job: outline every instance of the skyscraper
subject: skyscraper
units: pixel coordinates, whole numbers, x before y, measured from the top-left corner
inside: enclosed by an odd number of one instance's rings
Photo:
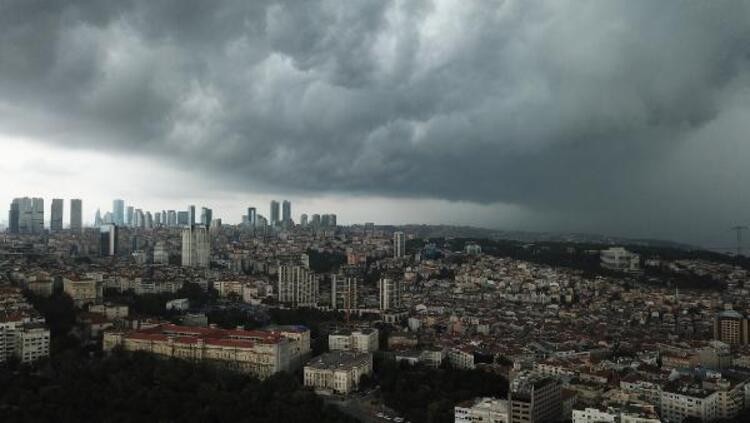
[[[17,234],[20,232],[20,203],[19,199],[14,199],[10,206],[8,224],[8,230],[10,233]]]
[[[212,209],[206,207],[202,207],[201,212],[201,219],[200,223],[206,227],[210,227],[212,219]]]
[[[190,216],[189,211],[178,211],[177,214],[177,225],[182,226],[191,226],[189,222],[190,222]]]
[[[133,226],[134,224],[134,220],[133,222],[134,216],[134,207],[129,205],[126,209],[125,224],[128,226]]]
[[[80,232],[82,229],[82,199],[70,199],[70,227],[71,231]]]
[[[257,218],[256,209],[255,207],[250,207],[248,208],[247,219],[247,224],[252,227],[256,226],[257,222]]]
[[[109,224],[105,224],[100,227],[100,256],[115,256],[117,253],[118,233],[118,229],[116,225],[111,223]]]
[[[291,202],[285,199],[282,203],[282,222],[286,225],[291,224],[292,219],[291,218]]]
[[[401,258],[405,256],[405,237],[403,232],[397,231],[399,232],[394,232],[393,249],[394,247],[394,258]]]
[[[300,225],[304,227],[308,225],[308,215],[306,214],[302,214],[300,217]]]
[[[313,226],[317,226],[316,227],[321,225],[321,216],[318,214],[313,214],[312,216],[311,223]]]
[[[32,203],[31,216],[31,233],[36,234],[40,234],[44,232],[44,200],[41,198],[32,198],[31,205]]]
[[[182,266],[191,267],[199,267],[208,268],[210,261],[210,246],[208,232],[207,228],[202,225],[191,225],[182,230]]]
[[[154,220],[152,215],[150,211],[146,211],[144,215],[145,228],[148,229],[153,229],[154,225]]]
[[[112,223],[120,226],[124,225],[125,221],[125,210],[124,201],[121,199],[114,199],[113,202],[112,219]]]
[[[270,204],[270,224],[273,226],[277,226],[280,220],[280,215],[279,204],[276,200],[272,200]]]
[[[188,214],[188,222],[187,224],[191,225],[195,225],[196,221],[196,209],[195,205],[189,205],[187,210]]]
[[[177,226],[177,216],[175,210],[168,210],[167,213],[167,220],[166,225],[169,227],[173,227]]]
[[[51,232],[58,232],[62,231],[63,227],[63,199],[53,199],[51,205],[50,224],[50,228]]]
[[[133,220],[133,227],[138,228],[145,228],[145,217],[143,212],[142,209],[135,209]]]

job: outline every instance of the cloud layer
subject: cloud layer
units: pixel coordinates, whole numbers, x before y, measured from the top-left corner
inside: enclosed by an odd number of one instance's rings
[[[13,0],[0,4],[0,132],[32,137],[61,146],[158,157],[174,166],[202,172],[239,189],[248,185],[264,190],[444,199],[454,201],[513,204],[552,216],[561,227],[647,234],[676,233],[699,222],[704,228],[743,218],[750,201],[736,192],[750,176],[745,163],[750,156],[746,141],[750,60],[750,7],[747,2],[622,1],[381,1],[138,1],[44,2]]]

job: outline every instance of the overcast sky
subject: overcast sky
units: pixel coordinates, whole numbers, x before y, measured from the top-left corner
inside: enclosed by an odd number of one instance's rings
[[[750,221],[750,4],[746,1],[591,0],[421,1],[352,0],[326,1],[54,1],[0,0],[0,195],[2,205],[15,196],[81,197],[89,220],[97,207],[108,210],[114,197],[150,211],[206,204],[227,222],[238,222],[243,209],[253,204],[266,215],[270,198],[294,200],[293,214],[335,212],[342,223],[456,223],[499,228],[565,232],[582,231],[637,237],[665,238],[708,245],[731,244],[730,226]]]

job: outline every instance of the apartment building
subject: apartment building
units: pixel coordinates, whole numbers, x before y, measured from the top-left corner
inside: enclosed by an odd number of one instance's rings
[[[367,353],[377,351],[379,344],[379,333],[377,329],[371,328],[356,330],[352,331],[348,330],[342,330],[329,334],[329,350],[334,351],[350,351]]]
[[[507,400],[494,398],[484,397],[462,403],[454,407],[454,423],[510,423],[509,404]]]

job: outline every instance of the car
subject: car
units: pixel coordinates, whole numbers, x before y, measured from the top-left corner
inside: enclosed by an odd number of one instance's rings
[[[383,412],[380,412],[376,414],[377,417],[382,418],[385,416]]]
[[[404,422],[404,418],[400,417],[394,417],[393,421],[396,423],[402,423]]]

